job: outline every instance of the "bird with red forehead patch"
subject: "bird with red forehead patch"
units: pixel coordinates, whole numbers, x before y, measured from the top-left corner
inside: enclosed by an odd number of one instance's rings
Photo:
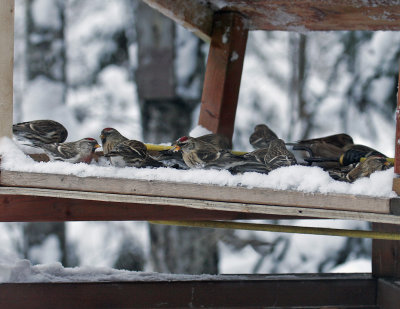
[[[77,141],[64,143],[43,144],[40,148],[44,150],[49,157],[51,161],[63,161],[73,163],[78,163],[82,162],[86,163],[90,163],[93,159],[94,153],[97,148],[101,147],[98,143],[96,139],[88,137]]]
[[[111,152],[114,147],[120,143],[128,140],[128,138],[124,137],[119,131],[114,128],[104,128],[101,132],[100,136],[102,144],[104,155],[107,155]]]

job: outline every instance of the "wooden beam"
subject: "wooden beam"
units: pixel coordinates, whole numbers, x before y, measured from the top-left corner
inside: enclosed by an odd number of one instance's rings
[[[134,220],[138,221],[153,220],[234,220],[257,219],[269,219],[271,220],[284,219],[284,216],[267,215],[247,213],[235,211],[227,211],[207,209],[197,209],[181,206],[173,206],[141,203],[86,200],[70,198],[50,197],[18,195],[0,195],[0,222],[47,222],[80,221],[123,221]]]
[[[372,272],[374,276],[381,277],[400,278],[400,241],[380,240],[372,240]],[[383,224],[377,223],[373,223],[373,230],[375,231],[395,233],[400,233],[400,225]]]
[[[400,194],[400,97],[398,94],[397,99],[397,104],[395,116],[396,125],[395,140],[395,161],[394,165],[395,177],[393,180],[393,189],[399,196]],[[398,85],[398,89],[400,89],[400,74],[399,76]],[[399,71],[400,73],[400,69],[399,67]]]
[[[204,1],[190,0],[192,1],[182,0],[142,0],[153,8],[165,15],[194,33],[202,39],[207,42],[211,40],[210,35],[211,37],[213,15],[213,11],[206,5]]]
[[[5,136],[12,137],[13,110],[13,62],[14,40],[14,0],[2,0],[0,3],[0,137]]]
[[[290,218],[325,218],[389,223],[394,224],[399,224],[399,217],[393,215],[323,209],[318,209],[299,207],[275,206],[244,203],[220,202],[201,199],[195,199],[133,195],[87,192],[47,189],[4,187],[0,187],[0,205],[1,209],[0,216],[0,221],[20,221],[29,220],[30,213],[40,212],[33,221],[40,221],[40,216],[45,216],[50,221],[54,218],[58,220],[92,220],[100,220],[92,217],[92,212],[100,211],[92,208],[98,201],[100,206],[113,205],[117,203],[125,203],[124,207],[130,207],[121,218],[116,220],[134,219],[139,220],[156,220],[161,217],[156,213],[149,211],[139,217],[134,217],[134,214],[126,215],[129,211],[135,213],[135,204],[161,206],[160,211],[167,213],[169,208],[164,206],[183,207],[187,209],[188,220],[193,220],[204,211],[207,216],[208,211],[215,212],[215,220],[229,217],[229,214],[219,214],[219,212],[225,212],[242,213],[245,218],[254,219],[264,219],[270,215]],[[53,200],[47,198],[67,199],[59,208],[52,207]],[[69,203],[75,204],[78,212],[74,217],[67,217],[70,213]],[[184,219],[178,213],[172,212],[168,219],[173,220]],[[103,220],[112,213],[113,207],[103,210],[109,214],[101,214]],[[36,205],[42,204],[43,210],[26,206],[27,204]],[[17,196],[26,196],[27,200],[18,200]],[[67,214],[60,217],[60,211]],[[88,210],[78,208],[78,206],[83,208],[87,206]],[[189,215],[193,210],[193,216]]]
[[[379,279],[377,285],[378,285],[377,298],[377,305],[382,309],[398,309],[400,306],[400,286],[398,281],[389,280],[385,279]]]
[[[215,14],[213,30],[206,70],[202,97],[200,114],[198,123],[212,132],[222,134],[232,139],[237,104],[239,92],[248,32],[246,21],[240,14],[234,13],[223,13],[219,14]]]
[[[308,193],[286,190],[276,190],[264,188],[249,188],[199,184],[129,179],[87,177],[80,177],[70,175],[18,172],[3,170],[0,174],[0,184],[3,186],[30,187],[82,191],[82,197],[88,192],[97,192],[132,195],[141,195],[146,196],[204,200],[220,202],[230,202],[246,204],[277,205],[291,207],[313,208],[327,210],[353,211],[362,213],[391,214],[400,215],[400,207],[399,198],[394,199],[340,194],[330,194]]]
[[[185,279],[163,279],[162,274],[159,279],[141,279],[147,281],[119,282],[43,283],[0,283],[0,308],[55,308],[59,309],[68,308],[184,308],[192,307],[203,308],[323,308],[376,308],[376,281],[369,275],[358,274],[334,275],[310,275],[290,274],[277,276],[243,275],[220,275],[205,279],[200,276],[191,276]]]
[[[398,1],[374,1],[354,0],[350,1],[346,0],[297,0],[295,3],[290,0],[226,0],[222,1],[216,0],[207,0],[220,10],[227,10],[241,13],[249,19],[249,24],[250,30],[272,30],[295,31],[300,32],[322,30],[322,31],[333,30],[400,30],[400,5]]]

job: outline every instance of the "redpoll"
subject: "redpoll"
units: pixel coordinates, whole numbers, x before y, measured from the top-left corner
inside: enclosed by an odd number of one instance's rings
[[[254,132],[250,135],[249,141],[252,146],[257,149],[266,147],[271,140],[278,139],[278,137],[267,125],[263,124],[259,124],[254,128]]]
[[[113,166],[123,167],[127,166],[140,168],[143,167],[161,167],[165,165],[155,160],[148,155],[146,145],[139,141],[135,140],[127,140],[117,144],[105,157],[110,157]]]
[[[350,182],[352,182],[362,177],[366,177],[370,176],[373,172],[378,171],[385,170],[391,167],[391,165],[386,159],[386,158],[379,156],[369,156],[366,160],[360,163],[354,168],[346,175],[346,179]]]
[[[272,170],[280,167],[293,165],[297,163],[295,158],[293,154],[287,149],[283,140],[279,139],[273,139],[263,148],[254,151],[246,154],[243,156],[248,159],[252,159],[265,165],[268,169]]]
[[[104,155],[105,155],[109,154],[116,145],[124,141],[128,140],[127,138],[123,136],[120,132],[113,128],[104,128],[101,132],[100,138],[102,143],[103,151]]]
[[[51,120],[36,120],[32,121],[18,123],[13,125],[13,134],[16,139],[21,142],[25,145],[32,146],[39,146],[43,144],[61,143],[65,141],[68,135],[66,128],[61,124],[55,121]]]
[[[78,162],[90,163],[93,158],[95,150],[100,147],[101,147],[94,138],[86,138],[73,142],[64,143],[46,144],[41,145],[40,148],[44,150],[51,160],[55,160],[64,161],[72,163],[80,163]]]

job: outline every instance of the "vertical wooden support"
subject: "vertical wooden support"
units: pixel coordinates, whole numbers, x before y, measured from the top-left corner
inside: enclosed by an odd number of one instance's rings
[[[400,278],[400,241],[388,240],[372,240],[372,271],[373,275],[379,277]],[[373,223],[373,230],[377,231],[395,233],[400,233],[400,225],[385,224],[379,223]]]
[[[400,194],[400,97],[398,92],[397,96],[397,100],[396,117],[395,116],[396,121],[396,125],[395,144],[395,162],[394,167],[395,177],[393,180],[393,189],[399,196]],[[398,89],[400,89],[400,75],[399,73]]]
[[[0,3],[0,137],[5,136],[11,137],[12,133],[13,111],[13,62],[14,40],[14,0],[1,0]]]
[[[199,124],[213,132],[225,135],[231,139],[233,134],[234,124],[244,58],[247,40],[248,32],[246,21],[240,14],[229,12],[215,14],[212,36],[208,58],[202,97],[202,102],[199,120]]]

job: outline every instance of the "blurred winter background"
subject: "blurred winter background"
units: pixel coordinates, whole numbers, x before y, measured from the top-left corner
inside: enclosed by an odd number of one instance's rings
[[[208,46],[191,33],[156,13],[138,0],[16,0],[15,21],[14,122],[48,118],[60,121],[68,128],[70,141],[88,136],[98,137],[103,127],[115,127],[128,137],[154,143],[169,142],[189,132],[196,125]],[[289,141],[343,132],[352,135],[356,143],[365,143],[393,157],[394,124],[400,45],[400,34],[393,32],[321,32],[299,33],[277,32],[251,32],[248,42],[234,133],[234,149],[251,150],[247,137],[257,123],[266,123],[282,138]],[[106,266],[122,269],[180,273],[248,273],[370,271],[371,241],[351,238],[310,236],[274,233],[195,229],[151,226],[144,222],[75,222],[38,224],[4,223],[0,225],[1,254],[3,259],[28,258],[33,264],[61,261],[64,266]],[[341,221],[304,220],[283,222],[287,224],[363,229],[369,228],[367,223]]]

